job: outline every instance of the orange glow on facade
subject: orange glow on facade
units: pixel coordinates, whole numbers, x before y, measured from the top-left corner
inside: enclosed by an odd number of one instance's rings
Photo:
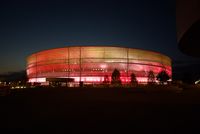
[[[80,47],[69,47],[46,50],[32,54],[27,59],[27,74],[30,82],[46,82],[46,78],[74,78],[75,82],[83,81],[87,83],[103,83],[105,75],[109,76],[109,80],[111,81],[111,77],[112,73],[115,68],[119,70],[121,75],[121,79],[122,83],[130,83],[130,77],[131,73],[135,73],[136,76],[139,82],[147,82],[148,71],[152,70],[156,76],[160,71],[164,69],[169,74],[170,78],[172,74],[171,62],[170,58],[162,54],[155,52],[144,50],[128,48],[119,47],[97,46],[82,46]]]

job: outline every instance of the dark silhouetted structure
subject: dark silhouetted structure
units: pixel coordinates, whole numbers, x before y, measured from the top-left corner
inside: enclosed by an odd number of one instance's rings
[[[177,29],[177,33],[178,45],[181,51],[186,54],[191,56],[200,57],[200,16],[200,1],[198,0],[176,0],[176,13]]]

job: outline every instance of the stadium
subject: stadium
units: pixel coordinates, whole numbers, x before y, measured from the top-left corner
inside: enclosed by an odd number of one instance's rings
[[[57,48],[41,51],[33,54],[27,57],[27,71],[28,81],[32,83],[36,82],[48,84],[50,79],[62,79],[66,80],[70,79],[74,83],[78,83],[81,81],[85,84],[98,84],[103,83],[106,78],[110,81],[112,73],[116,68],[120,73],[120,77],[122,84],[130,83],[131,79],[130,75],[133,73],[136,75],[136,79],[141,83],[147,83],[148,75],[148,71],[153,71],[155,76],[161,71],[164,70],[167,72],[170,77],[172,77],[171,59],[167,56],[157,52],[150,51],[138,49],[120,47],[104,46],[71,46],[69,47]]]

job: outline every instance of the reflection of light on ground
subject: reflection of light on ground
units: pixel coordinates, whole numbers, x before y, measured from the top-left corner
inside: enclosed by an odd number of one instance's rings
[[[200,79],[196,81],[195,80],[195,84],[199,84],[200,83]]]
[[[46,78],[30,78],[28,82],[32,82],[30,83],[37,82],[46,82]]]
[[[88,82],[102,82],[104,81],[104,77],[81,77],[81,81]],[[29,82],[33,83],[34,82],[39,82],[43,83],[47,82],[46,79],[47,78],[31,78],[30,77]],[[145,77],[137,77],[137,81],[140,83],[147,83],[148,80],[147,79],[149,78]],[[124,83],[131,82],[131,78],[129,77],[120,77],[120,78],[123,84]],[[69,78],[73,78],[75,82],[79,82],[80,81],[80,77],[71,77]],[[111,81],[111,77],[109,77],[109,81]],[[62,78],[64,78],[63,76]]]

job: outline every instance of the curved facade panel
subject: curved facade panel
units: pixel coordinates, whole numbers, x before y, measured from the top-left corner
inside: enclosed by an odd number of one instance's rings
[[[162,54],[155,52],[137,49],[117,47],[99,46],[82,46],[80,47],[69,47],[46,50],[39,52],[33,54],[27,58],[27,74],[30,82],[45,82],[47,78],[74,78],[75,82],[83,81],[86,83],[100,83],[104,81],[104,77],[108,76],[111,81],[112,72],[115,68],[119,70],[121,75],[121,80],[124,84],[130,82],[130,77],[131,73],[135,73],[137,78],[139,82],[146,82],[148,73],[151,69],[156,76],[161,70],[165,69],[170,76],[172,75],[171,62],[170,58]]]

